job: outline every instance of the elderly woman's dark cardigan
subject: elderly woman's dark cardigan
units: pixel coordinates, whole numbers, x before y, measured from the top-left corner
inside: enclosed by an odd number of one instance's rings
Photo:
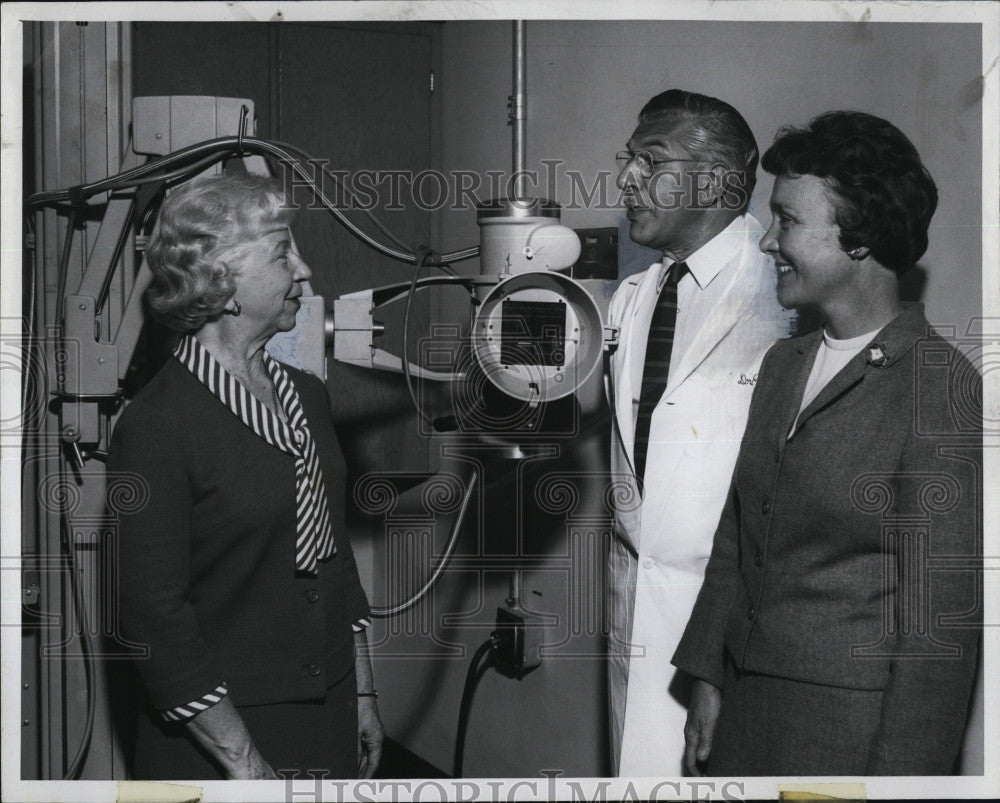
[[[345,466],[334,430],[326,387],[318,379],[289,367],[319,453],[330,504],[338,553],[312,577],[295,572],[296,532],[294,457],[266,444],[173,357],[124,411],[115,429],[109,456],[108,479],[112,486],[138,478],[142,498],[134,504],[120,504],[118,533],[120,622],[124,637],[148,648],[148,657],[135,663],[154,708],[165,709],[194,700],[225,681],[237,706],[322,698],[326,689],[354,668],[352,623],[370,615],[344,525]]]

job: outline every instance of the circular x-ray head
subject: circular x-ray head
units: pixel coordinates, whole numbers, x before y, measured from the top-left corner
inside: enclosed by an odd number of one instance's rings
[[[533,403],[549,402],[572,394],[590,377],[600,360],[602,345],[602,321],[596,302],[580,284],[560,274],[544,272],[530,272],[516,275],[503,281],[487,295],[480,306],[473,323],[473,345],[475,356],[485,375],[497,388],[514,398]]]

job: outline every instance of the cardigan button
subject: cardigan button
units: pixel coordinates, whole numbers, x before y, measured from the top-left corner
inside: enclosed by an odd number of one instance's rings
[[[308,670],[310,675],[314,677],[320,675],[321,669],[319,665],[314,663],[309,666]]]
[[[763,562],[761,550],[757,549],[754,556],[754,565],[757,567],[761,567]]]
[[[762,514],[766,515],[770,512],[771,508],[769,501],[765,499],[762,504],[761,508]]]
[[[748,615],[748,619],[752,621],[755,619],[755,609],[753,605],[751,605],[748,610],[747,615]]]
[[[310,603],[314,603],[318,601],[319,597],[319,592],[315,590],[310,590],[306,592],[306,598]]]

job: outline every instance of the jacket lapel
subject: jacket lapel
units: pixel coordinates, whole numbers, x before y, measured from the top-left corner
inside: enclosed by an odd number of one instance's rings
[[[634,464],[634,439],[635,427],[633,397],[633,373],[634,353],[637,346],[632,335],[636,314],[641,305],[641,301],[651,284],[654,288],[660,271],[658,262],[638,279],[637,286],[631,294],[626,308],[623,312],[619,342],[625,345],[616,355],[614,375],[614,386],[617,421],[624,449],[630,466]]]
[[[820,392],[817,396],[802,412],[798,419],[797,431],[802,428],[810,417],[832,403],[863,380],[866,372],[866,352],[862,351],[853,358],[848,363]],[[806,373],[806,378],[812,367],[812,361],[809,361],[809,369]],[[797,398],[801,401],[801,392]]]
[[[796,420],[809,376],[822,340],[822,328],[802,337],[795,350],[796,360],[787,366],[789,382],[782,393],[783,403],[780,410],[780,423],[778,431],[779,449],[783,446]]]
[[[677,368],[670,372],[663,399],[668,399],[675,389],[695,371],[713,350],[740,321],[751,313],[756,297],[754,293],[744,292],[743,284],[747,281],[747,263],[743,264],[733,277],[703,326],[699,330],[687,351],[683,354]],[[736,254],[733,259],[742,259],[742,254]],[[716,314],[721,310],[727,310],[727,314]]]
[[[926,334],[928,326],[923,315],[923,304],[906,304],[904,311],[875,335],[870,346],[863,349],[824,387],[813,401],[799,415],[798,411],[810,373],[823,337],[821,329],[803,338],[797,348],[800,364],[786,396],[787,403],[779,436],[783,445],[798,415],[797,432],[801,430],[809,418],[836,401],[863,381],[871,369],[875,371],[889,366],[909,354],[915,340]],[[873,348],[879,355],[877,361],[872,354]]]

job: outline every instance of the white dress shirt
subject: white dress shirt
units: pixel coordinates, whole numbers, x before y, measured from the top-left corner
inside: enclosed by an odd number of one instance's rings
[[[684,260],[689,270],[678,283],[678,311],[669,370],[674,370],[719,301],[739,267],[742,250],[746,237],[747,219],[742,216],[732,221],[725,229]],[[673,260],[664,256],[655,290],[644,297],[636,311],[635,333],[642,332],[643,346],[632,350],[631,357],[632,395],[636,409],[640,398],[645,355],[645,344],[657,299]]]

